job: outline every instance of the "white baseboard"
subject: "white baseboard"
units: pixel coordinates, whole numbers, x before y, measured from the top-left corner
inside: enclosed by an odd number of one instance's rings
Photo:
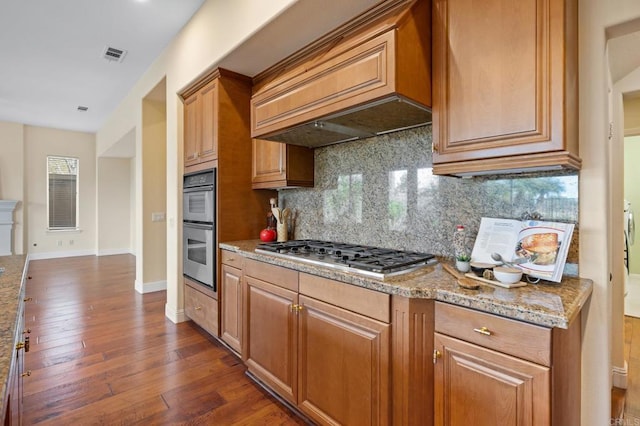
[[[637,280],[640,280],[640,274],[635,274],[635,273],[633,274],[629,274],[629,278]]]
[[[71,257],[96,255],[96,250],[77,250],[75,251],[60,251],[52,252],[30,253],[28,255],[30,260],[38,260],[45,259],[60,258]]]
[[[169,319],[174,323],[180,323],[189,320],[184,311],[184,309],[176,310],[173,309],[169,304],[165,304],[165,316]]]
[[[97,256],[107,256],[112,255],[129,254],[133,254],[131,250],[127,248],[125,249],[108,249],[98,250],[98,252]]]
[[[159,291],[167,290],[167,281],[165,280],[153,282],[141,283],[137,280],[135,280],[135,289],[138,293],[143,294]]]
[[[624,363],[624,367],[618,367],[614,366],[612,369],[612,376],[613,386],[619,388],[623,389],[627,389],[628,369],[628,365],[626,361]]]

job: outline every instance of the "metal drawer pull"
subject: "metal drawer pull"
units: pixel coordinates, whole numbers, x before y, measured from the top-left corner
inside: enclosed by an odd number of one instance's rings
[[[203,309],[199,306],[196,306],[195,309],[197,311]]]
[[[474,328],[473,331],[487,336],[491,336],[492,334],[492,332],[486,327],[485,327],[478,328]]]

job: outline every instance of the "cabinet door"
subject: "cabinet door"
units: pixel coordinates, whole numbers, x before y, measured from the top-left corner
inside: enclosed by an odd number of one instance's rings
[[[201,134],[199,150],[199,162],[209,161],[217,158],[218,146],[218,96],[219,92],[218,85],[218,80],[214,80],[203,88],[200,92],[201,102]]]
[[[480,4],[470,0],[435,0],[433,17],[434,57],[433,87],[434,91],[433,122],[434,165],[442,163],[479,160],[495,157],[517,156],[528,166],[542,166],[569,160],[549,157],[542,154],[555,152],[562,157],[568,143],[575,144],[577,154],[577,121],[572,113],[577,96],[572,87],[577,75],[574,70],[577,59],[567,38],[574,39],[574,1],[554,0],[487,0]],[[512,159],[501,163],[497,160],[485,167],[511,169],[518,166]],[[482,164],[469,167],[482,168]]]
[[[252,184],[252,189],[269,189],[289,187],[314,187],[314,151],[310,148],[257,139],[253,139]]]
[[[242,340],[242,287],[241,283],[242,277],[242,270],[226,265],[222,265],[221,274],[221,337],[228,345],[240,354],[242,354],[241,342]]]
[[[245,320],[246,344],[244,357],[250,372],[291,403],[296,405],[297,393],[297,315],[293,309],[298,299],[297,293],[245,275],[246,288],[245,297]]]
[[[184,101],[184,165],[187,166],[196,164],[199,162],[198,155],[201,137],[201,100],[198,93],[195,93]]]
[[[253,154],[252,177],[252,183],[258,183],[278,181],[286,179],[286,145],[283,143],[257,139],[253,139]]]
[[[299,329],[299,390],[298,407],[308,415],[323,424],[372,425],[389,424],[389,349],[390,325],[351,312],[304,296],[300,296]]]
[[[550,369],[545,367],[446,336],[436,333],[434,359],[435,363],[435,425],[475,425],[480,426],[509,425],[550,425]]]

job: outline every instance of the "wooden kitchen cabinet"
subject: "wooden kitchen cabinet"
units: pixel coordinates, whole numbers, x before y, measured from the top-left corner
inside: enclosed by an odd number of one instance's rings
[[[185,283],[184,296],[185,302],[185,315],[205,330],[214,336],[218,336],[218,303],[214,296],[213,292],[206,288],[202,285],[194,282],[185,277],[184,279]]]
[[[185,168],[217,159],[218,134],[217,130],[218,122],[218,80],[215,79],[204,86],[184,99],[184,162]]]
[[[529,170],[580,169],[581,161],[578,155],[577,0],[524,0],[517,2],[506,0],[490,0],[477,4],[469,0],[433,0],[433,174],[468,175],[525,171]]]
[[[389,405],[389,381],[390,375],[389,352],[390,325],[344,309],[304,296],[300,296],[299,303],[301,309],[299,313],[298,407],[311,418],[322,424],[367,425],[390,424]]]
[[[435,305],[434,370],[434,425],[484,425],[507,424],[538,425],[580,425],[580,394],[574,390],[580,389],[580,318],[575,319],[569,329],[551,329],[436,301]]]
[[[311,147],[315,147],[383,134],[395,130],[428,124],[431,120],[430,108],[431,102],[431,63],[430,22],[431,4],[429,0],[387,2],[373,7],[353,20],[329,33],[254,78],[254,88],[251,103],[251,125],[252,137]]]
[[[245,353],[243,357],[250,372],[281,396],[293,404],[297,404],[297,339],[298,323],[294,307],[297,306],[298,298],[297,292],[257,279],[246,276],[246,327],[247,343]]]
[[[29,338],[30,330],[25,329],[25,295],[25,276],[23,276],[19,298],[19,305],[17,313],[17,318],[15,326],[15,336],[12,350],[11,360],[7,374],[8,379],[4,403],[4,413],[0,413],[4,419],[3,426],[17,426],[22,425],[23,413],[23,387],[24,377],[30,375],[31,371],[25,371],[25,352],[29,352]]]
[[[252,188],[257,189],[273,189],[291,187],[314,187],[314,150],[304,147],[258,139],[253,139],[252,162]]]
[[[222,249],[221,256],[221,273],[220,296],[221,324],[221,339],[239,354],[242,354],[242,319],[243,315],[242,304],[243,257],[234,253]]]
[[[245,259],[245,303],[244,326],[245,351],[243,356],[250,373],[319,424],[351,424],[355,425],[390,424],[390,335],[390,297],[386,294],[252,260]]]
[[[500,424],[527,425],[550,425],[549,401],[550,397],[550,369],[545,367],[436,333],[435,338],[435,347],[442,357],[435,365],[435,425],[466,425],[470,424],[491,426]]]

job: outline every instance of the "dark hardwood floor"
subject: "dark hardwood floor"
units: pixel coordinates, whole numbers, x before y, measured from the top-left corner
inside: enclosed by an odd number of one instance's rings
[[[26,327],[31,329],[31,349],[25,356],[25,367],[33,373],[24,379],[24,424],[94,425],[161,425],[178,424],[203,425],[285,425],[305,423],[245,376],[245,367],[238,358],[191,322],[174,324],[164,317],[166,292],[158,292],[141,295],[134,291],[135,259],[129,255],[99,257],[92,256],[30,261],[26,293],[32,300],[26,304]]]
[[[640,318],[625,316],[624,328],[625,348],[625,358],[628,364],[627,388],[625,393],[624,404],[624,421],[617,424],[632,425],[640,425]]]

